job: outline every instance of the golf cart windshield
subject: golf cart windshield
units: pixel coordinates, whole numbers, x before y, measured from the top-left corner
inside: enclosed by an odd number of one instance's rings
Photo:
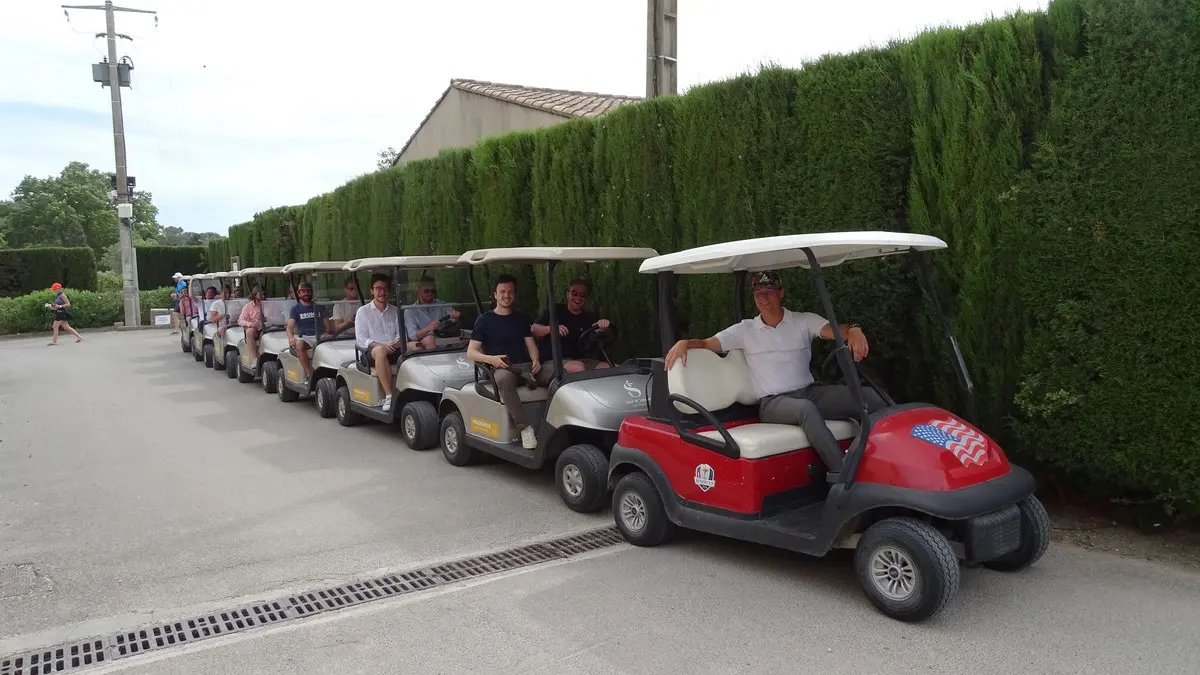
[[[321,262],[300,262],[287,265],[280,270],[288,276],[296,291],[294,298],[298,297],[301,284],[310,284],[313,290],[312,304],[321,309],[323,314],[332,320],[333,332],[326,331],[324,324],[318,327],[318,341],[335,340],[352,340],[356,337],[352,320],[361,303],[353,277],[343,270],[344,261],[325,261]],[[298,299],[287,306],[288,313],[283,315],[285,324]]]
[[[256,289],[262,294],[261,311],[262,319],[261,324],[263,332],[273,332],[285,330],[288,317],[292,306],[296,304],[287,276],[283,274],[280,266],[270,268],[248,268],[242,271],[242,282],[248,300]]]

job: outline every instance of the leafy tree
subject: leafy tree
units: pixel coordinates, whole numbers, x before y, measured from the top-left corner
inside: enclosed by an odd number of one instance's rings
[[[393,147],[389,146],[389,147],[379,152],[377,156],[377,169],[383,169],[390,168],[398,157],[400,153]]]
[[[0,249],[5,248],[6,247],[5,238],[5,233],[8,227],[8,217],[11,212],[13,204],[11,201],[4,200],[0,200]]]

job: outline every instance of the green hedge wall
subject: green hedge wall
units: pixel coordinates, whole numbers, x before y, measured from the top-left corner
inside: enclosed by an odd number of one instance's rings
[[[772,68],[617,110],[603,117],[487,139],[476,146],[361,177],[301,206],[282,207],[230,228],[229,250],[254,265],[279,251],[304,260],[391,253],[459,253],[468,248],[529,245],[638,245],[669,251],[730,239],[795,232],[877,229],[931,233],[948,241],[950,250],[933,256],[935,288],[973,372],[982,424],[1015,458],[1078,486],[1115,496],[1152,499],[1189,515],[1200,515],[1200,454],[1195,451],[1200,364],[1190,356],[1200,340],[1185,322],[1200,314],[1200,279],[1191,268],[1198,241],[1196,194],[1200,194],[1200,51],[1200,3],[1195,0],[1054,0],[1046,12],[1022,13],[961,29],[936,30],[883,48],[823,58],[798,70]],[[925,399],[963,411],[946,352],[911,261],[903,257],[829,270],[828,282],[844,321],[862,322],[873,342],[872,363],[900,399]],[[561,276],[590,275],[600,310],[618,323],[625,355],[657,353],[658,339],[651,325],[653,283],[631,264],[561,271]],[[729,322],[730,285],[727,279],[682,279],[676,303],[684,335],[706,336]],[[541,272],[514,269],[523,280],[518,301],[531,312],[543,307]],[[820,310],[805,275],[788,279],[789,306]]]
[[[171,283],[172,275],[177,271],[186,275],[209,271],[206,262],[207,246],[138,246],[136,250],[139,288],[144,291],[161,287],[165,284]]]
[[[88,247],[37,247],[18,249],[0,249],[0,297],[18,296],[46,288],[57,281],[66,287],[88,290],[95,290],[97,281],[97,271],[95,253]]]
[[[228,270],[230,253],[229,252],[229,240],[225,238],[209,240],[206,244],[207,249],[205,258],[208,271],[212,272]]]

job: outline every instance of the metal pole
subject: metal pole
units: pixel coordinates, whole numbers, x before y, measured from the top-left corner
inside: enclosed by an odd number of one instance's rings
[[[112,0],[106,0],[105,5],[108,59],[115,153],[118,213],[122,210],[120,205],[129,203],[126,155],[116,42],[114,6]],[[119,232],[123,279],[124,321],[126,326],[140,326],[140,299],[134,273],[135,264],[131,226],[131,218],[120,218]]]
[[[677,61],[678,35],[677,14],[678,0],[648,0],[647,33],[647,66],[646,99],[668,94],[677,94]]]

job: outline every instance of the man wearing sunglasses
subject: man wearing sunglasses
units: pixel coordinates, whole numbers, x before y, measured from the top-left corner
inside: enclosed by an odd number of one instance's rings
[[[817,337],[828,340],[835,338],[830,323],[819,315],[808,312],[794,312],[783,307],[784,292],[779,274],[773,270],[750,274],[755,304],[760,313],[756,318],[743,320],[706,339],[679,340],[668,352],[665,365],[668,371],[677,359],[685,368],[688,349],[706,349],[717,353],[743,349],[750,372],[751,381],[759,401],[759,420],[764,423],[789,424],[801,426],[813,447],[831,474],[841,470],[844,455],[836,439],[825,423],[825,419],[855,419],[859,414],[847,385],[815,385],[811,372],[811,343]],[[840,329],[856,362],[862,360],[869,351],[868,341],[857,324],[841,324]],[[862,392],[871,413],[885,406],[882,399],[872,388],[864,387]]]
[[[593,327],[606,331],[610,324],[609,320],[599,318],[595,313],[583,310],[590,295],[590,286],[584,279],[574,279],[569,284],[567,302],[555,305],[555,313],[559,324],[560,342],[564,371],[568,373],[581,372],[585,370],[609,367],[607,363],[588,358],[582,352],[579,345],[579,338],[584,332]],[[544,311],[531,328],[532,335],[540,341],[540,350],[543,355],[551,355],[549,311]]]
[[[423,275],[418,282],[418,302],[404,307],[404,320],[409,349],[433,349],[437,347],[436,338],[436,331],[442,317],[449,315],[452,320],[460,320],[461,314],[449,304],[438,301],[436,282],[427,275]]]

